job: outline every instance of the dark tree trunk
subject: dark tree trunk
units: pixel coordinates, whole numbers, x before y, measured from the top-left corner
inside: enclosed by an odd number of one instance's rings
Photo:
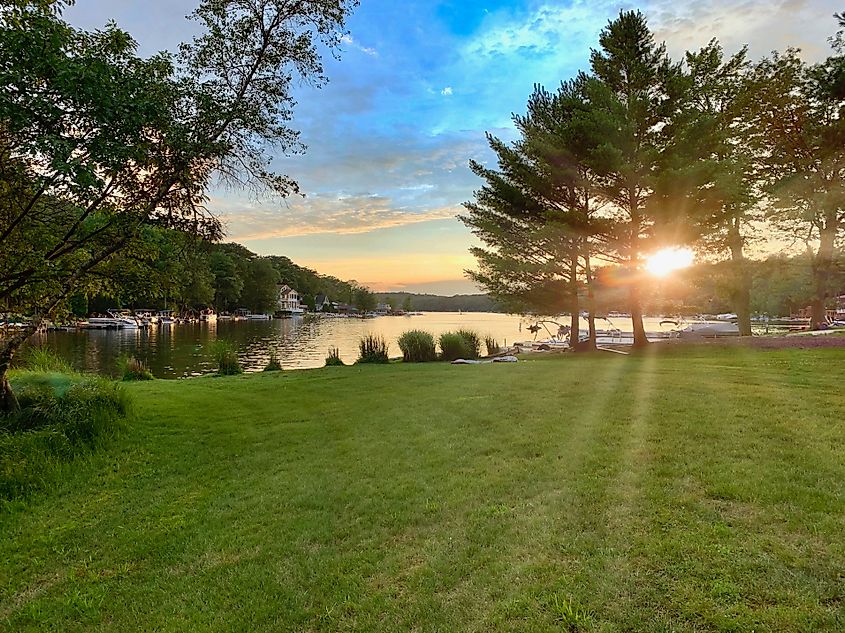
[[[827,218],[827,221],[820,231],[820,239],[818,251],[813,259],[812,267],[814,286],[814,294],[811,306],[811,329],[819,329],[826,324],[826,304],[828,296],[829,284],[833,263],[835,246],[836,228],[835,218]]]
[[[587,296],[588,324],[588,340],[586,346],[589,351],[596,350],[595,302],[593,290],[593,282],[589,249],[589,246],[586,246],[584,255]]]
[[[17,410],[19,406],[17,399],[8,380],[8,371],[15,353],[22,344],[33,334],[37,331],[40,324],[40,319],[36,319],[24,328],[11,333],[4,331],[0,340],[0,413],[9,413]]]
[[[634,282],[631,286],[629,295],[630,299],[630,305],[631,317],[633,325],[633,345],[635,348],[646,347],[649,343],[646,334],[643,322],[643,317],[638,283]]]
[[[569,344],[571,348],[577,351],[581,349],[580,344],[580,329],[579,318],[580,312],[579,308],[578,287],[578,279],[577,275],[578,269],[578,250],[573,250],[570,260],[570,265],[569,292],[571,297],[570,306],[570,323]]]
[[[728,237],[733,270],[733,284],[732,297],[735,312],[738,318],[738,325],[740,336],[751,336],[751,280],[743,250],[743,240],[739,228],[737,219],[730,228]]]

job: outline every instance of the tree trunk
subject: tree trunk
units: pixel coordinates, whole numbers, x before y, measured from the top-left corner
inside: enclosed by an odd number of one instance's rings
[[[629,211],[631,219],[629,240],[630,246],[629,256],[634,275],[629,292],[631,317],[633,326],[633,346],[637,348],[644,347],[648,345],[644,327],[640,295],[639,282],[636,278],[639,272],[638,267],[641,254],[640,243],[641,221],[639,210],[639,202],[635,193],[635,188],[631,187],[629,191]]]
[[[578,293],[578,279],[577,275],[578,265],[578,251],[573,249],[570,260],[570,268],[569,291],[571,296],[570,307],[570,322],[569,347],[576,351],[580,351],[580,330],[579,317],[580,315]]]
[[[833,263],[835,246],[836,228],[835,218],[827,218],[826,222],[820,231],[820,240],[818,250],[813,260],[812,268],[814,285],[814,294],[811,306],[811,329],[817,330],[826,325],[826,304],[828,296],[829,281]]]
[[[638,284],[635,281],[630,288],[630,309],[633,326],[633,347],[638,348],[647,346],[649,342],[646,336],[643,319],[639,288]]]
[[[730,228],[728,237],[734,278],[732,294],[733,306],[738,318],[738,325],[740,336],[751,336],[751,312],[750,308],[751,296],[751,279],[743,252],[743,240],[738,226],[735,222]]]
[[[588,333],[588,340],[585,348],[589,351],[596,351],[596,345],[595,307],[595,300],[593,290],[593,282],[589,249],[589,244],[585,249],[584,257],[586,282],[587,286]]]
[[[19,406],[17,399],[8,380],[8,371],[15,353],[22,344],[33,334],[37,331],[41,322],[41,318],[36,318],[23,329],[15,331],[10,334],[8,330],[2,332],[3,338],[0,338],[0,413],[9,413],[18,410]]]

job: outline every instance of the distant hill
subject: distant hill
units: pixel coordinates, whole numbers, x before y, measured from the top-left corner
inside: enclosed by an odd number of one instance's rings
[[[406,301],[409,297],[412,311],[453,312],[461,311],[468,312],[502,312],[501,307],[486,294],[471,294],[448,296],[442,296],[430,294],[421,294],[402,292],[394,292],[390,293],[376,293],[379,302],[391,304],[395,308],[400,309],[404,307]]]

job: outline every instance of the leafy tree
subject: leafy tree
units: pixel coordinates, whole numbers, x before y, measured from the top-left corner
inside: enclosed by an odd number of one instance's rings
[[[268,145],[290,153],[302,150],[293,128],[291,87],[298,78],[320,85],[324,78],[317,42],[333,48],[343,35],[343,25],[356,0],[297,2],[286,0],[202,0],[193,15],[202,32],[174,56],[163,52],[146,60],[136,56],[132,37],[112,25],[91,33],[72,28],[60,18],[63,1],[21,0],[0,5],[0,106],[0,300],[38,314],[22,332],[4,333],[0,342],[0,410],[17,407],[5,374],[16,350],[44,319],[53,315],[69,297],[84,291],[114,256],[136,239],[143,225],[156,224],[187,230],[212,238],[220,235],[220,224],[202,205],[209,180],[215,173],[235,183],[272,190],[281,196],[297,192],[295,181],[269,171]]]
[[[412,312],[413,310],[412,298],[408,294],[404,299],[402,303],[402,309],[407,313]]]
[[[741,336],[751,336],[751,276],[744,250],[761,218],[761,195],[753,145],[750,141],[755,103],[746,48],[726,60],[722,47],[714,39],[705,48],[686,54],[687,73],[681,112],[672,122],[670,131],[674,138],[662,162],[657,188],[663,206],[676,209],[675,223],[665,223],[663,229],[671,227],[670,240],[694,242],[707,254],[729,253],[725,288],[737,316]]]
[[[353,296],[353,304],[361,313],[372,312],[377,306],[377,300],[375,295],[366,288],[360,286],[354,287]]]
[[[831,297],[831,277],[845,227],[845,119],[842,114],[845,103],[845,45],[841,34],[833,40],[836,54],[820,64],[807,66],[793,49],[757,64],[756,96],[762,106],[757,109],[757,140],[768,191],[775,203],[770,214],[771,220],[815,248],[812,260],[813,293],[812,302],[812,327],[817,328],[825,324],[825,308]],[[841,26],[845,26],[845,19],[839,16]]]
[[[244,280],[240,275],[232,256],[223,251],[216,250],[211,253],[209,260],[209,265],[211,272],[214,276],[214,305],[218,311],[233,308],[240,298],[244,287]]]
[[[249,262],[248,274],[245,280],[242,295],[242,300],[253,313],[265,313],[275,311],[277,305],[279,276],[271,261],[266,258],[255,258]]]

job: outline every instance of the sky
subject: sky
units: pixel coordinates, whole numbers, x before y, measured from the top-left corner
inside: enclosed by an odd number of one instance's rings
[[[279,201],[232,189],[213,189],[208,207],[222,218],[228,238],[262,255],[284,254],[297,263],[343,279],[353,279],[377,291],[399,290],[452,294],[479,291],[463,274],[475,264],[468,250],[475,239],[456,217],[482,182],[467,168],[470,158],[489,164],[494,160],[485,140],[486,131],[506,140],[514,138],[511,113],[522,113],[535,83],[551,88],[588,66],[589,52],[604,25],[622,9],[640,9],[675,59],[717,37],[729,54],[748,44],[752,60],[788,46],[799,47],[807,61],[821,60],[830,52],[827,40],[837,28],[832,13],[845,10],[841,0],[612,0],[361,0],[343,39],[339,59],[324,59],[329,83],[319,90],[307,85],[297,86],[294,124],[307,148],[305,155],[273,157],[273,168],[296,179],[306,196]],[[200,0],[77,0],[64,17],[81,28],[97,28],[112,18],[138,41],[141,55],[174,49],[197,28],[184,18]]]

